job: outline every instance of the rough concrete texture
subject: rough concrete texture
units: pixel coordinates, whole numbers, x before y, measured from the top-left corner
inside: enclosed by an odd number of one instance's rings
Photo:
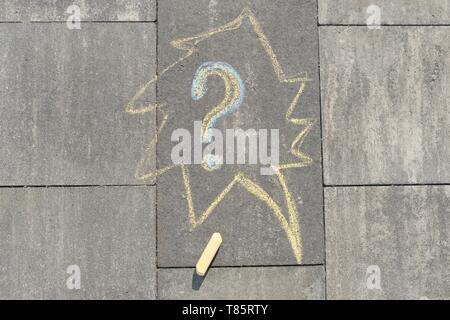
[[[235,268],[211,268],[205,278],[201,278],[196,275],[194,269],[158,269],[159,299],[196,299],[200,300],[219,299],[274,299],[297,300],[313,300],[324,299],[325,295],[324,280],[324,270],[322,266],[295,266],[293,267],[257,267]]]
[[[380,9],[379,22],[386,25],[398,24],[405,25],[450,25],[450,0],[319,0],[319,20],[320,24],[353,24],[366,25],[369,18],[369,24],[373,24],[372,19],[377,17],[376,6]]]
[[[154,191],[152,187],[82,187],[78,188],[0,188],[0,299],[148,299],[155,298],[156,286]],[[72,265],[78,265],[80,269],[81,289],[69,290],[66,284],[68,277],[67,268]]]
[[[111,184],[139,183],[134,178],[134,172],[154,131],[154,115],[137,116],[125,112],[125,107],[137,89],[148,80],[148,75],[155,72],[155,24],[136,24],[132,23],[110,24],[99,23],[83,25],[82,30],[68,30],[66,24],[0,24],[0,55],[2,59],[0,77],[0,185]],[[148,89],[146,99],[154,99],[154,90]]]
[[[450,0],[39,0],[1,0],[0,11],[0,299],[153,299],[158,295],[164,299],[325,299],[349,298],[450,299],[449,185],[450,181]],[[192,100],[191,87],[196,69],[207,61],[226,62],[241,76],[246,93],[240,108],[220,118],[214,126],[220,129],[280,129],[280,164],[297,163],[306,167],[282,170],[283,176],[262,176],[259,165],[226,165],[208,172],[198,164],[172,168],[154,180],[156,171],[172,164],[173,130],[185,127],[192,135],[194,120],[202,121],[207,113],[223,100],[226,86],[217,75],[208,77],[208,90],[202,99]],[[221,232],[224,241],[205,279],[195,277],[193,268],[213,232]],[[81,272],[81,289],[69,290],[67,267],[78,264]],[[76,12],[66,10],[72,5],[80,6],[81,30],[70,30],[65,21]],[[302,83],[286,81],[294,76],[309,78],[299,100],[289,109]],[[377,13],[373,5],[380,7],[380,23],[385,26],[370,30],[365,23],[377,23]],[[326,185],[326,240],[323,212],[323,180]],[[376,265],[381,273],[380,289],[373,289]],[[324,176],[322,181],[321,136],[323,136]],[[300,135],[309,123],[313,123],[307,135]],[[145,108],[159,100],[158,109]],[[158,74],[157,85],[148,81]],[[302,267],[296,258],[301,250]],[[155,144],[156,128],[161,129]],[[424,186],[397,186],[414,183]],[[384,188],[378,184],[397,184]]]
[[[246,93],[241,107],[235,112],[222,117],[215,126],[224,132],[228,129],[280,129],[280,163],[300,162],[290,151],[291,144],[305,127],[296,125],[286,120],[286,113],[301,84],[297,83],[283,83],[278,79],[270,58],[260,41],[260,36],[251,23],[255,17],[266,36],[287,76],[307,73],[310,79],[293,115],[297,118],[310,118],[316,121],[300,149],[313,158],[313,164],[306,168],[285,170],[284,174],[293,200],[298,210],[303,249],[303,263],[323,263],[322,181],[321,176],[318,75],[318,42],[315,1],[287,1],[285,6],[280,6],[271,0],[222,2],[218,1],[162,1],[159,5],[158,63],[161,76],[158,85],[158,102],[167,105],[168,120],[159,138],[158,149],[158,168],[162,169],[172,164],[171,151],[176,142],[170,141],[172,132],[178,128],[184,128],[193,133],[194,120],[201,121],[211,109],[222,101],[224,93],[223,79],[209,77],[209,89],[204,98],[194,101],[191,97],[191,85],[196,69],[206,61],[222,61],[231,65],[240,75],[244,83]],[[158,181],[158,266],[171,267],[193,267],[213,232],[221,232],[224,242],[214,265],[270,265],[293,264],[297,262],[287,236],[272,210],[261,200],[238,183],[223,198],[218,196],[239,173],[255,182],[280,206],[283,215],[288,219],[286,202],[282,187],[276,175],[263,177],[260,173],[260,165],[223,165],[219,170],[207,171],[198,164],[188,166],[195,218],[190,220],[186,189],[182,177],[181,169],[176,168],[163,174]],[[246,6],[254,13],[244,12],[240,26],[225,32],[215,33],[197,44],[197,50],[190,56],[163,74],[165,68],[187,52],[169,46],[172,40],[188,37],[219,27],[239,17]],[[192,220],[198,221],[214,200],[222,199],[202,224],[198,223],[194,229]]]
[[[370,187],[326,188],[325,193],[326,223],[327,291],[329,299],[450,299],[450,211],[449,207],[450,197],[450,186],[398,186],[396,187]],[[378,266],[381,277],[380,289],[374,288],[375,281],[372,277],[374,269],[369,269],[369,274],[366,274],[368,266]],[[366,283],[370,276],[369,289]]]
[[[384,27],[379,30],[370,30],[364,27],[322,27],[320,31],[321,51],[321,75],[323,130],[324,176],[327,185],[353,184],[369,184],[450,183],[450,116],[448,107],[450,103],[449,79],[450,65],[450,27]]]
[[[23,0],[3,0],[0,4],[0,21],[66,21],[69,17],[75,13],[70,6],[77,5],[80,9],[81,21],[155,21],[156,17],[156,0],[97,0],[93,1],[79,0],[41,0],[37,1]]]

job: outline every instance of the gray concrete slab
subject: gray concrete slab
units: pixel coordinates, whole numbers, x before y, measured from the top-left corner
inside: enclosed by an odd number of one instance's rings
[[[450,0],[319,0],[319,20],[320,24],[359,24],[366,25],[369,18],[369,24],[373,24],[372,19],[376,18],[379,11],[379,23],[387,25],[397,24],[428,25],[446,25],[450,24]],[[378,12],[374,11],[380,8]]]
[[[327,291],[329,299],[450,299],[450,294],[450,216],[449,204],[450,200],[450,186],[411,186],[397,187],[365,187],[325,188],[327,267]]]
[[[134,187],[29,188],[0,188],[0,299],[155,299],[156,285],[154,187]],[[80,289],[68,289],[67,282],[75,284],[74,277],[77,273],[68,267],[74,265],[79,266],[80,282]]]
[[[216,299],[251,299],[317,300],[325,298],[324,268],[320,266],[295,266],[293,267],[257,267],[235,268],[211,268],[204,278],[196,277],[194,269],[158,269],[159,299],[197,299],[201,300]]]
[[[156,0],[147,0],[143,1],[137,0],[97,0],[93,1],[77,0],[42,0],[38,1],[18,0],[3,0],[0,4],[0,21],[65,21],[75,12],[70,9],[68,13],[69,7],[75,5],[79,7],[82,21],[156,21]]]
[[[370,30],[364,27],[320,27],[321,51],[321,76],[323,131],[324,174],[325,183],[329,185],[354,184],[373,184],[450,183],[450,135],[449,114],[450,96],[449,85],[450,27],[383,27],[379,30]]]
[[[185,176],[189,176],[189,183],[185,183],[181,168],[175,168],[162,174],[158,180],[158,265],[165,267],[193,267],[213,232],[221,232],[224,242],[214,264],[224,266],[297,264],[298,260],[294,250],[302,250],[302,264],[323,263],[323,231],[318,78],[318,42],[315,1],[287,1],[283,7],[271,1],[235,1],[231,2],[211,1],[163,1],[159,4],[158,65],[160,77],[158,84],[158,101],[163,105],[168,118],[159,137],[158,150],[158,171],[172,165],[171,150],[177,143],[170,140],[174,129],[183,128],[193,134],[194,121],[202,121],[207,113],[223,99],[224,88],[222,79],[210,77],[209,90],[203,99],[195,101],[191,98],[191,86],[194,75],[199,66],[208,61],[226,62],[240,74],[246,93],[240,108],[217,121],[216,129],[280,129],[280,164],[306,163],[306,157],[294,157],[290,147],[302,131],[307,129],[306,121],[315,121],[300,147],[300,151],[312,158],[312,164],[303,168],[282,170],[289,194],[290,209],[299,211],[290,214],[281,180],[276,176],[261,176],[260,165],[223,165],[219,170],[207,171],[199,164],[185,166]],[[283,219],[290,220],[289,216],[298,217],[299,223],[290,223],[290,234],[298,234],[295,230],[301,230],[301,241],[293,247],[276,213],[275,206],[279,208]],[[288,114],[288,108],[301,88],[301,81],[287,83],[286,77],[307,75],[309,80],[292,114]],[[175,49],[173,45],[186,48],[190,40],[186,38],[214,30],[195,39],[197,49],[187,55],[185,50]],[[174,62],[183,56],[184,60],[166,70]],[[260,187],[251,188],[246,177]],[[298,123],[290,118],[307,119],[304,123]],[[236,176],[245,178],[236,183]],[[294,143],[295,151],[300,145]],[[186,39],[171,43],[175,39]],[[164,119],[161,111],[159,119]],[[235,180],[233,187],[227,188]]]
[[[0,55],[2,59],[0,77],[0,185],[110,184],[128,184],[141,183],[134,179],[135,170],[155,129],[154,115],[134,115],[125,112],[125,107],[138,88],[146,82],[149,74],[155,73],[155,24],[138,24],[132,23],[110,24],[101,23],[85,24],[81,30],[68,30],[66,24],[0,24]],[[145,98],[150,100],[155,98],[154,88],[148,90]]]

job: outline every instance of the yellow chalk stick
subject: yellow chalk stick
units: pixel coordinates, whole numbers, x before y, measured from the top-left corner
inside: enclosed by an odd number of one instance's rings
[[[222,238],[220,234],[221,233],[214,233],[208,243],[196,265],[196,273],[200,276],[204,276],[206,273],[210,265],[220,246],[222,242]]]

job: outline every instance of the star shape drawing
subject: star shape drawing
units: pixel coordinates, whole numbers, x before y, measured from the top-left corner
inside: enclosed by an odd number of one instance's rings
[[[299,106],[301,98],[310,79],[306,75],[287,76],[284,71],[269,41],[255,15],[249,8],[244,8],[240,15],[228,23],[213,29],[190,37],[170,41],[172,47],[178,49],[182,52],[181,57],[166,67],[140,88],[126,106],[125,111],[130,114],[140,115],[152,112],[158,113],[159,125],[155,134],[151,139],[136,169],[135,178],[141,181],[153,181],[159,176],[171,170],[180,170],[180,179],[183,184],[187,203],[189,220],[192,230],[203,224],[234,187],[238,185],[244,188],[247,192],[266,205],[276,218],[286,235],[297,263],[302,264],[302,245],[301,228],[297,205],[286,181],[285,171],[309,167],[314,160],[301,150],[302,144],[308,135],[316,120],[309,118],[297,118],[292,115]],[[297,132],[289,147],[289,152],[295,161],[282,162],[273,168],[284,198],[286,213],[284,213],[281,205],[275,201],[268,191],[263,188],[259,183],[242,172],[237,172],[222,191],[220,191],[216,197],[203,212],[196,212],[194,201],[195,196],[192,191],[189,165],[183,164],[171,164],[155,169],[151,168],[151,164],[156,162],[156,147],[158,140],[167,124],[171,119],[164,103],[155,103],[138,106],[138,100],[167,72],[184,61],[196,52],[200,43],[215,35],[239,29],[245,20],[248,21],[265,53],[269,59],[277,80],[283,84],[295,85],[296,89],[294,97],[284,110],[286,123],[297,127]]]

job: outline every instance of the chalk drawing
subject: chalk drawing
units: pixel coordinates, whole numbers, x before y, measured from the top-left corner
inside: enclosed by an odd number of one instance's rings
[[[232,66],[224,62],[205,62],[197,70],[194,76],[191,88],[191,95],[193,100],[199,100],[204,96],[208,89],[208,76],[217,76],[222,78],[225,84],[225,94],[223,100],[209,112],[205,116],[202,123],[202,142],[207,143],[211,142],[211,130],[220,118],[235,111],[241,106],[245,92],[245,87],[240,76]],[[214,155],[206,154],[202,165],[205,170],[211,171],[220,167],[218,159]]]
[[[215,125],[219,118],[235,111],[241,106],[245,92],[245,87],[241,78],[231,65],[223,62],[206,62],[199,67],[196,72],[193,79],[191,93],[192,99],[197,100],[201,99],[208,89],[207,82],[207,78],[210,76],[217,76],[223,79],[225,84],[225,96],[218,106],[214,107],[205,117],[202,124],[202,137],[204,143],[211,142],[211,136],[210,131]]]
[[[301,151],[301,146],[315,123],[315,119],[305,118],[294,118],[293,115],[307,84],[310,80],[306,75],[286,76],[268,40],[254,14],[249,8],[245,8],[237,18],[219,27],[194,36],[170,41],[173,47],[185,52],[180,58],[165,68],[140,88],[126,106],[126,112],[133,114],[142,114],[155,111],[161,113],[160,124],[155,136],[151,139],[143,157],[137,166],[135,175],[136,179],[143,180],[153,179],[162,174],[174,168],[180,168],[188,207],[189,222],[192,230],[201,225],[210,216],[220,203],[235,186],[239,185],[268,207],[276,218],[287,237],[292,249],[293,254],[298,264],[302,264],[302,243],[300,223],[296,204],[286,182],[284,171],[296,168],[304,168],[312,164],[312,159]],[[168,114],[164,109],[165,105],[156,103],[147,105],[143,107],[135,107],[136,103],[151,86],[163,75],[181,62],[190,57],[197,49],[198,44],[214,35],[239,29],[245,19],[247,19],[262,47],[269,58],[277,78],[281,83],[298,84],[298,88],[292,101],[288,106],[285,118],[287,122],[299,127],[299,132],[290,146],[290,153],[299,160],[288,163],[283,163],[272,169],[276,172],[287,210],[287,219],[280,206],[270,195],[270,193],[239,171],[234,177],[203,212],[196,214],[189,173],[189,167],[183,164],[171,165],[146,172],[147,163],[152,163],[158,138],[169,119]],[[201,97],[202,92],[207,89],[205,85],[196,84],[193,97]],[[216,75],[231,81],[236,78],[216,71]],[[212,114],[208,120],[213,120]],[[209,121],[209,126],[213,123]]]

